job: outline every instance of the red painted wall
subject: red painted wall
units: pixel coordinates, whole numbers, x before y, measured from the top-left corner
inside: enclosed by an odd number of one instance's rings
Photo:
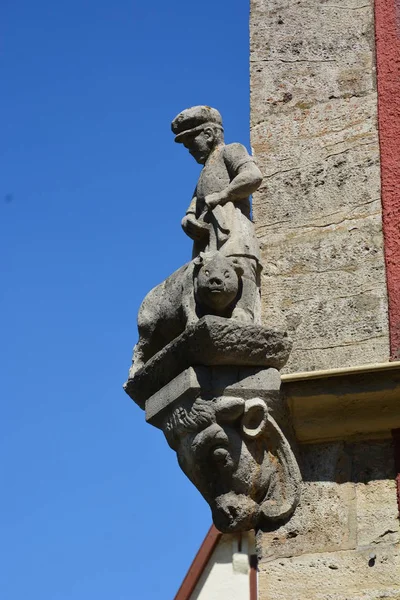
[[[378,104],[379,136],[380,142],[383,219],[383,227],[385,242],[385,257],[387,274],[391,359],[400,359],[400,2],[395,0],[375,0],[375,23],[377,66]]]

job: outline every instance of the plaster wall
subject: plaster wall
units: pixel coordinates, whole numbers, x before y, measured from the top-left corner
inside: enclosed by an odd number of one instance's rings
[[[292,519],[285,525],[274,531],[257,534],[257,549],[259,556],[259,600],[376,600],[380,598],[400,599],[400,534],[397,505],[393,448],[391,440],[369,440],[360,442],[339,442],[303,445],[300,449],[300,461],[304,482],[301,502]]]
[[[244,533],[241,537],[241,546],[239,546],[240,535],[223,535],[215,549],[189,600],[249,600],[249,578],[248,535]]]
[[[376,43],[378,78],[378,97],[381,163],[383,218],[385,237],[385,248],[389,301],[389,315],[392,358],[396,360],[400,359],[400,272],[398,267],[400,259],[400,196],[399,192],[400,184],[400,63],[399,11],[398,4],[390,0],[375,0],[376,29]]]
[[[373,3],[368,0],[251,0],[251,141],[255,157],[264,175],[262,186],[253,198],[253,214],[262,254],[262,307],[264,324],[286,324],[294,340],[294,347],[285,370],[289,372],[323,369],[386,361],[389,357],[387,297],[382,230],[379,147],[378,142]]]

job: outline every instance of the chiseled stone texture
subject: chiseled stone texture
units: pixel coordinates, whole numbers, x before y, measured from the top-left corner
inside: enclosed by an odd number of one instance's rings
[[[357,543],[359,547],[379,544],[383,542],[400,542],[398,511],[396,503],[396,492],[395,471],[393,461],[393,447],[391,442],[378,442],[374,443],[367,441],[357,443],[353,461],[353,477],[356,487],[357,511]]]
[[[210,366],[223,365],[244,367],[251,366],[273,367],[279,369],[285,364],[288,358],[292,344],[285,331],[280,331],[275,328],[267,328],[251,323],[241,323],[231,319],[210,315],[206,315],[186,328],[179,336],[174,339],[151,358],[136,372],[134,362],[131,368],[128,380],[124,387],[129,396],[143,408],[146,400],[183,371],[193,365],[203,365]]]
[[[390,544],[382,546],[373,553],[366,549],[314,555],[308,554],[298,557],[278,560],[261,566],[259,577],[259,600],[374,600],[383,599],[400,600],[400,550],[398,544]],[[376,555],[375,560],[371,557]]]
[[[387,440],[370,441],[363,442],[333,442],[329,444],[305,445],[300,448],[300,460],[304,482],[300,504],[291,520],[285,525],[274,531],[257,534],[257,549],[260,559],[259,600],[374,600],[380,598],[400,599],[400,535],[396,494],[394,461],[392,442]]]
[[[264,323],[287,323],[294,345],[286,372],[312,370],[386,361],[389,355],[386,288],[381,217],[379,148],[378,143],[373,30],[373,3],[360,0],[287,2],[283,0],[251,0],[251,136],[254,155],[264,177],[262,185],[253,198],[253,211],[264,269],[262,275],[262,304]]]
[[[354,548],[356,544],[356,493],[354,484],[351,480],[351,456],[342,441],[328,444],[308,445],[301,447],[300,464],[303,480],[299,505],[289,522],[278,529],[258,535],[257,542],[261,544],[260,554],[263,561],[303,554]]]

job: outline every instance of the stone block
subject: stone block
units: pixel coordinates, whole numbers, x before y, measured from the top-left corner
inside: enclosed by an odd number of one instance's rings
[[[272,328],[267,328],[249,324],[242,324],[230,319],[212,316],[205,316],[196,323],[190,326],[181,334],[154,356],[125,383],[125,390],[129,396],[143,408],[146,400],[187,368],[193,365],[213,366],[217,365],[265,367],[280,369],[287,361],[291,347],[291,342],[286,333]]]
[[[151,425],[162,426],[165,413],[173,409],[174,405],[193,401],[200,396],[211,399],[219,396],[240,397],[244,399],[255,397],[268,398],[268,404],[274,415],[281,412],[280,406],[285,404],[281,399],[279,393],[281,382],[279,372],[275,369],[260,369],[241,367],[204,367],[199,366],[188,368],[146,400],[146,419]]]
[[[353,471],[356,488],[357,518],[357,543],[359,547],[366,546],[374,546],[390,542],[400,542],[400,531],[398,515],[397,496],[396,490],[393,442],[389,440],[360,442],[354,445]]]
[[[300,503],[290,521],[274,531],[257,534],[257,549],[262,561],[268,561],[280,557],[296,556],[308,553],[315,553],[354,548],[356,544],[356,505],[355,486],[351,479],[351,458],[343,442],[330,443],[332,444],[307,445],[300,447],[300,464],[303,480]]]
[[[257,147],[257,127],[252,135],[256,141],[255,151],[264,173],[270,170],[265,187],[254,197],[254,212],[264,268],[262,275],[262,311],[265,324],[274,322],[278,306],[281,313],[281,327],[285,322],[294,341],[293,350],[285,372],[312,370],[383,361],[388,357],[387,297],[384,266],[376,132],[364,128],[369,122],[358,108],[352,111],[349,102],[349,111],[341,120],[346,133],[340,132],[335,142],[335,119],[326,118],[325,131],[311,133],[307,125],[304,132],[290,138],[284,147],[280,146],[283,130],[273,132],[276,148],[269,140],[264,155],[263,142]],[[321,115],[314,114],[309,124],[311,129],[321,127]],[[290,144],[299,144],[299,149],[292,148]]]
[[[293,350],[285,369],[286,373],[386,361],[389,355],[387,300],[381,219],[379,145],[378,141],[373,29],[373,5],[358,1],[325,3],[314,1],[292,4],[285,0],[251,0],[251,139],[254,155],[263,175],[263,184],[253,196],[253,214],[264,268],[262,276],[262,311],[264,324],[278,323],[288,326],[294,342]]]
[[[284,114],[302,111],[306,114],[313,105],[320,102],[331,102],[340,98],[347,99],[355,96],[360,97],[375,91],[375,83],[372,56],[370,52],[363,54],[358,62],[339,67],[336,62],[310,61],[283,61],[271,59],[267,60],[252,60],[251,65],[252,82],[251,93],[252,102],[257,108],[257,112],[252,114],[252,125],[257,125],[277,114]],[[315,87],[315,79],[321,84]]]
[[[361,55],[371,56],[373,51],[373,20],[372,5],[363,3],[362,0],[352,0],[348,3],[322,3],[315,0],[305,3],[291,3],[286,0],[274,0],[270,2],[263,0],[252,0],[250,25],[251,31],[251,60],[255,62],[259,61],[306,62],[329,65],[333,63],[339,65],[354,64]]]
[[[392,429],[400,428],[399,394],[400,390],[400,362],[393,362],[371,367],[355,367],[353,371],[331,372],[329,377],[323,376],[321,371],[301,374],[287,374],[282,377],[282,390],[288,402],[296,438],[300,444],[312,444],[336,440],[360,438],[367,439],[390,438]],[[380,463],[382,469],[384,464],[390,466],[391,472],[387,478],[393,480],[393,454],[390,449]],[[374,447],[371,442],[367,442],[371,445],[371,452]]]
[[[400,600],[400,550],[398,544],[385,544],[371,552],[371,549],[315,554],[308,554],[291,558],[283,558],[268,562],[260,565],[259,579],[259,600],[376,600],[384,598],[394,600]]]
[[[300,464],[303,481],[300,503],[290,521],[273,531],[257,533],[257,549],[261,562],[274,560],[279,558],[367,548],[372,552],[381,545],[400,542],[400,531],[398,517],[393,449],[391,440],[369,440],[367,441],[348,443],[339,441],[326,444],[309,444],[300,446]]]
[[[255,193],[255,206],[258,207],[258,198],[270,183],[271,176],[301,167],[315,166],[331,156],[338,155],[368,144],[372,153],[376,152],[378,139],[374,111],[376,107],[376,93],[371,93],[361,98],[349,98],[342,100],[332,100],[328,102],[318,103],[306,109],[298,108],[293,109],[290,114],[279,112],[273,115],[268,116],[268,120],[260,122],[252,128],[251,139],[253,150],[264,177],[262,189]],[[260,224],[255,220],[256,226]]]

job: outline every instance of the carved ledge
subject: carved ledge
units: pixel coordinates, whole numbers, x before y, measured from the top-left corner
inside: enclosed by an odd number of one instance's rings
[[[400,362],[391,362],[330,370],[287,374],[282,376],[282,391],[288,403],[297,440],[301,443],[315,443],[347,438],[358,439],[377,437],[391,437],[391,431],[400,427]]]
[[[188,401],[192,402],[200,396],[211,400],[218,396],[240,397],[246,399],[261,395],[268,399],[269,406],[276,418],[280,421],[287,418],[288,414],[280,395],[281,380],[279,372],[274,368],[266,369],[247,367],[210,367],[199,366],[188,368],[148,399],[145,404],[146,421],[159,428],[163,427],[165,416],[178,405],[184,404]]]
[[[135,372],[132,368],[124,388],[127,394],[143,409],[146,400],[185,369],[193,365],[215,366],[220,365],[282,368],[288,359],[292,344],[286,333],[273,328],[265,328],[251,324],[242,324],[230,319],[213,316],[205,316],[196,323],[190,326],[180,335],[167,345],[147,362],[142,368]]]

